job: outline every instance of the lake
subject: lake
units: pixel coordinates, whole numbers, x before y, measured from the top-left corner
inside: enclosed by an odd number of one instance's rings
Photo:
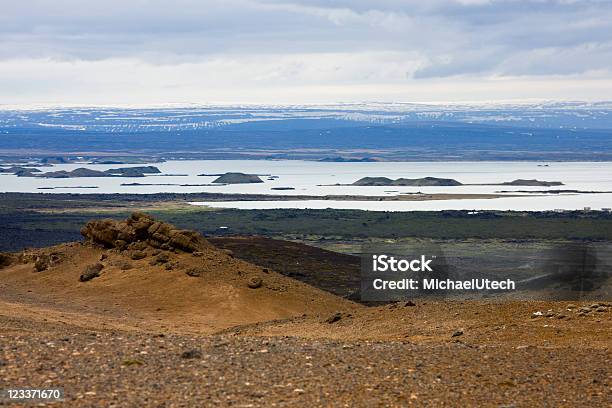
[[[522,190],[534,191],[564,189],[590,191],[612,191],[612,162],[552,162],[548,163],[524,162],[388,162],[354,163],[317,162],[293,160],[194,160],[190,161],[172,161],[150,164],[158,167],[164,175],[154,175],[141,178],[90,178],[56,179],[22,178],[5,174],[0,175],[0,192],[94,193],[155,193],[159,192],[188,193],[200,192],[299,195],[396,195],[404,193],[494,193],[501,190],[513,191]],[[327,200],[193,203],[197,205],[238,208],[344,208],[397,211],[416,210],[470,209],[523,210],[581,209],[585,207],[596,209],[612,207],[612,194],[594,194],[535,195],[527,197],[433,201],[331,201]],[[468,185],[451,187],[388,187],[320,186],[324,184],[349,184],[365,176],[397,178],[417,178],[426,177],[453,178],[465,184],[500,183],[522,178],[564,182],[564,186],[544,187]],[[207,186],[121,186],[124,183],[177,184],[210,184],[215,177],[198,177],[202,173],[220,173],[237,172],[278,176],[274,181],[262,176],[264,183],[254,184]],[[72,163],[39,168],[44,171],[72,170],[79,167],[101,170],[119,167],[130,167],[144,165],[99,165]],[[292,187],[296,190],[274,191],[273,187]],[[77,189],[78,186],[98,187],[94,189]],[[41,190],[40,187],[56,187],[52,190]]]

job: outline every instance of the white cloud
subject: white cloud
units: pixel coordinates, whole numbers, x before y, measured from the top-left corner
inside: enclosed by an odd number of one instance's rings
[[[522,0],[340,0],[333,2],[321,0],[234,0],[212,1],[184,0],[91,0],[4,0],[0,21],[0,104],[18,100],[70,102],[109,101],[195,101],[218,100],[272,102],[280,98],[302,98],[317,102],[351,99],[447,100],[452,99],[502,99],[534,97],[584,98],[609,99],[612,74],[612,6],[609,1]]]

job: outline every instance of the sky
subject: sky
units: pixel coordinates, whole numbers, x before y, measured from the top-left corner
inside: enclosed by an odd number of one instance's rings
[[[545,100],[612,100],[612,0],[315,0],[311,1],[239,0],[2,0],[0,16],[0,105],[150,105],[204,103],[298,104],[371,101],[386,102],[445,102]]]

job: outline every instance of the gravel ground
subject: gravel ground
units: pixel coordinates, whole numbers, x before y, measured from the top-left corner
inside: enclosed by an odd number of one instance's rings
[[[286,337],[244,337],[232,335],[198,336],[85,330],[66,325],[42,324],[0,316],[0,387],[64,387],[66,396],[65,402],[46,405],[78,407],[103,406],[129,407],[254,406],[490,406],[494,407],[577,406],[602,407],[611,405],[610,376],[611,356],[608,349],[590,349],[584,345],[560,348],[475,346],[456,341],[445,344],[421,345],[404,342],[344,342]]]

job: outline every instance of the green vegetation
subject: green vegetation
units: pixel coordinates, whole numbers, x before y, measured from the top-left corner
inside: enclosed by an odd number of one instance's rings
[[[61,242],[80,239],[79,230],[86,221],[101,217],[124,218],[135,209],[141,209],[163,220],[184,228],[195,229],[207,235],[258,235],[309,240],[344,240],[374,238],[428,238],[452,240],[457,239],[549,240],[612,241],[612,214],[599,212],[481,212],[473,215],[465,211],[420,212],[373,212],[353,210],[218,210],[189,206],[182,202],[164,200],[157,196],[140,196],[133,200],[115,195],[105,200],[97,199],[89,195],[7,195],[0,195],[0,220],[3,229],[0,235],[0,251],[18,250],[28,246],[45,246]]]

